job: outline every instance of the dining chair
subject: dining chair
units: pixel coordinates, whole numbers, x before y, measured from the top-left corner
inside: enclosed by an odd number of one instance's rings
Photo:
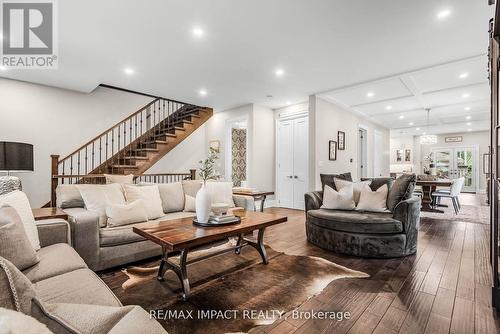
[[[458,214],[461,208],[459,200],[459,196],[463,187],[465,179],[466,178],[462,177],[457,179],[454,179],[452,184],[449,190],[445,189],[436,191],[432,193],[433,202],[435,206],[439,205],[441,198],[450,198],[454,207],[455,213]]]

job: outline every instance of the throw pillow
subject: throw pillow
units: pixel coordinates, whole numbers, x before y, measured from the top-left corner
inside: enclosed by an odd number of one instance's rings
[[[196,195],[199,189],[201,189],[202,183],[202,181],[200,180],[185,180],[187,181],[182,181],[182,183],[183,189],[185,194],[190,196],[192,197],[196,197]]]
[[[77,185],[69,184],[62,184],[57,186],[56,191],[56,206],[62,209],[69,208],[75,208],[79,207],[82,208],[86,206]]]
[[[32,300],[36,295],[33,284],[29,280],[15,265],[8,260],[0,256],[0,305],[1,307],[17,311],[31,316]]]
[[[388,186],[385,184],[375,191],[373,191],[369,188],[362,191],[360,195],[360,199],[358,204],[356,210],[362,211],[377,212],[389,212],[387,208],[387,204]]]
[[[0,326],[1,330],[0,333],[9,333],[16,334],[14,333],[33,334],[53,334],[53,332],[49,330],[45,324],[43,324],[32,317],[16,311],[10,310],[0,307]]]
[[[127,185],[122,185],[124,190],[127,203],[130,203],[140,199],[144,201],[147,213],[149,219],[155,219],[160,217],[164,215],[160,193],[157,185],[145,186]]]
[[[416,181],[416,174],[403,174],[395,180],[389,192],[387,200],[387,207],[392,213],[394,209],[399,202],[409,199],[412,196]]]
[[[110,205],[106,206],[107,223],[108,227],[113,227],[148,221],[148,214],[145,203],[141,198],[135,201],[124,205],[120,204]]]
[[[108,174],[104,174],[104,176],[106,180],[106,184],[111,184],[115,183],[124,184],[133,184],[134,182],[134,176],[133,174],[125,175],[118,175]]]
[[[166,213],[183,211],[184,207],[184,192],[183,187],[181,182],[177,182],[173,183],[163,184],[158,184],[160,195],[162,202],[163,211]]]
[[[335,178],[334,180],[336,187],[337,190],[340,190],[346,186],[352,185],[353,187],[353,196],[355,204],[357,205],[359,201],[360,193],[366,189],[370,190],[370,185],[371,181],[367,180],[369,181],[352,182],[340,179]]]
[[[227,204],[231,208],[236,207],[233,200],[233,196],[232,192],[233,184],[232,182],[225,182],[215,181],[213,182],[207,182],[206,187],[208,192],[211,196],[211,203],[213,204],[218,203],[222,203]]]
[[[327,185],[326,184],[323,196],[323,203],[321,208],[326,209],[349,210],[355,210],[355,205],[353,195],[353,184],[344,187],[338,191]]]
[[[375,191],[385,184],[387,185],[389,190],[390,190],[393,184],[394,180],[394,178],[390,177],[381,177],[377,178],[361,178],[362,181],[370,180],[371,181],[370,188],[374,191]]]
[[[39,262],[39,258],[37,254],[34,250],[27,235],[20,217],[15,210],[15,209],[9,206],[0,207],[0,256],[5,258],[14,264],[19,270],[23,270],[34,265]]]
[[[88,185],[78,185],[78,188],[83,199],[87,210],[97,213],[99,216],[99,227],[105,227],[107,223],[107,219],[105,209],[107,205],[118,204],[125,205],[125,199],[121,185],[119,184],[97,185],[90,184]]]
[[[196,201],[195,197],[189,195],[185,195],[185,206],[183,211],[186,212],[196,212]]]
[[[21,219],[22,222],[27,235],[34,250],[36,251],[40,249],[40,245],[38,233],[31,207],[29,201],[27,197],[22,191],[17,190],[0,196],[0,206],[8,205],[14,208]]]
[[[348,173],[338,174],[320,174],[320,177],[322,185],[322,189],[324,190],[326,185],[330,186],[332,189],[337,190],[335,184],[334,180],[335,178],[348,181],[352,181],[351,173],[349,171]]]

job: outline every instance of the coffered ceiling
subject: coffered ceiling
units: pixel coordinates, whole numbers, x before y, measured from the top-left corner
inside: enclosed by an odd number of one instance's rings
[[[323,98],[347,107],[379,124],[390,128],[394,133],[415,135],[447,133],[485,130],[489,129],[489,91],[486,53],[471,57],[433,66],[384,78],[342,88],[320,94]],[[426,109],[430,109],[428,118]]]

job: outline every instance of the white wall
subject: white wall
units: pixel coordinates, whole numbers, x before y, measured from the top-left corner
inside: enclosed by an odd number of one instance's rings
[[[394,134],[390,139],[390,172],[397,173],[409,172],[413,173],[417,173],[416,162],[418,161],[418,157],[415,156],[416,153],[414,145],[414,139],[412,135],[406,135]],[[412,161],[408,163],[404,161],[400,162],[397,162],[395,156],[396,150],[401,149],[411,149]]]
[[[309,101],[310,127],[311,133],[314,137],[310,144],[310,150],[314,150],[313,158],[310,162],[310,167],[315,171],[309,184],[315,184],[315,189],[321,189],[320,173],[328,173],[326,174],[351,172],[353,179],[358,179],[358,129],[360,125],[367,130],[368,139],[367,142],[367,177],[373,176],[374,146],[374,135],[376,130],[382,134],[383,146],[387,149],[383,152],[382,175],[389,175],[389,130],[376,124],[371,122],[367,119],[362,117],[343,107],[315,96],[311,96]],[[344,131],[346,134],[345,144],[347,149],[342,151],[338,150],[336,161],[329,161],[328,150],[329,140],[337,140],[337,131]]]

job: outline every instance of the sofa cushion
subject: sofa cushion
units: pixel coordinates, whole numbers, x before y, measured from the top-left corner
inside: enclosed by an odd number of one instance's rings
[[[173,183],[163,184],[159,184],[158,186],[162,203],[164,213],[177,212],[184,210],[184,192],[183,187],[181,182],[175,182]]]
[[[57,186],[56,191],[56,206],[63,209],[70,208],[83,208],[85,205],[84,201],[81,195],[77,185],[69,184],[62,184]]]
[[[392,218],[392,213],[377,213],[353,211],[348,211],[321,209],[308,211],[308,220],[315,225],[323,227],[327,229],[356,233],[379,234],[384,234],[403,233],[403,227],[401,222]]]
[[[202,181],[200,180],[184,180],[186,181],[182,181],[182,183],[183,189],[185,194],[192,197],[196,197],[197,192],[201,189],[202,183]]]
[[[349,171],[348,173],[338,174],[320,174],[320,177],[322,185],[322,190],[324,190],[325,185],[328,185],[335,190],[337,190],[334,179],[336,178],[339,179],[353,182],[352,181],[351,173]]]
[[[35,289],[39,298],[44,302],[53,303],[68,303],[115,306],[121,306],[120,302],[107,286],[94,272],[89,269],[79,269],[46,279],[35,283]]]
[[[133,174],[125,175],[103,174],[106,180],[106,184],[111,184],[115,183],[124,184],[133,184],[134,182],[134,176]]]
[[[0,206],[8,205],[14,208],[21,219],[27,235],[34,250],[36,251],[40,248],[40,244],[38,235],[38,231],[36,226],[33,214],[29,201],[25,193],[21,191],[17,190],[0,196]]]
[[[149,219],[155,219],[164,215],[159,189],[157,184],[144,186],[128,185],[122,185],[124,190],[127,203],[131,203],[140,199],[142,199],[144,202],[147,214]]]
[[[67,244],[60,243],[58,244],[54,244],[40,249],[37,253],[40,260],[37,264],[26,269],[23,272],[30,281],[34,283],[55,276],[79,269],[87,267],[84,261],[72,247]]]
[[[0,207],[0,255],[14,264],[19,270],[23,270],[38,263],[39,259],[30,242],[23,225],[21,219],[14,208],[8,206]]]
[[[107,220],[108,227],[115,227],[120,226],[127,225],[140,222],[144,222],[148,220],[148,213],[146,209],[146,205],[144,199],[138,199],[134,201],[124,205],[118,204],[110,205],[106,206],[106,210]]]
[[[380,178],[361,178],[362,181],[371,181],[370,186],[370,188],[374,191],[375,191],[385,184],[386,184],[389,190],[390,190],[394,182],[394,178],[390,177],[382,177]]]
[[[5,334],[6,333],[13,334],[17,333],[28,334],[55,334],[49,330],[45,324],[43,324],[36,319],[31,316],[18,312],[4,308],[0,308],[0,323],[1,333]]]
[[[109,247],[126,244],[142,241],[146,239],[133,231],[133,227],[143,223],[138,223],[129,225],[116,227],[101,228],[99,232],[100,238],[100,247]],[[166,221],[174,219],[184,218],[189,217],[194,217],[196,214],[189,212],[176,212],[172,213],[169,213],[163,216],[153,220],[148,221],[151,222],[157,222]]]
[[[416,180],[416,174],[403,174],[395,180],[393,186],[390,188],[387,200],[387,206],[390,211],[393,212],[396,205],[400,202],[408,199],[412,197],[415,186]]]

